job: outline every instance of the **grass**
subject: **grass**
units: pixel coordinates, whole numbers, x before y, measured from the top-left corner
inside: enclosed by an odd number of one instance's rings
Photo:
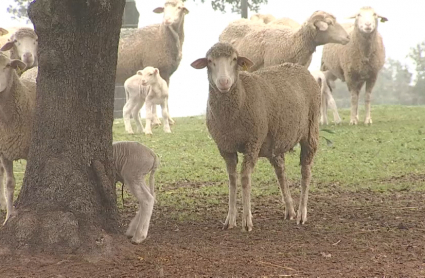
[[[317,191],[326,192],[336,187],[346,191],[369,190],[382,192],[407,190],[422,191],[425,186],[419,179],[409,178],[395,179],[402,176],[413,177],[425,174],[425,107],[389,106],[373,106],[372,113],[374,122],[372,126],[361,124],[357,126],[349,126],[349,109],[341,109],[340,114],[343,120],[343,125],[322,127],[335,132],[321,134],[333,142],[332,146],[327,145],[324,138],[320,138],[320,144],[313,169],[312,192]],[[204,115],[195,117],[176,118],[176,123],[172,128],[173,134],[165,134],[161,128],[154,129],[152,138],[143,134],[131,135],[125,133],[122,119],[115,120],[113,130],[114,141],[128,140],[140,142],[153,149],[161,159],[161,166],[156,175],[156,183],[158,204],[181,220],[197,219],[197,212],[214,208],[225,212],[227,208],[227,177],[224,162],[220,156],[217,149],[206,128]],[[277,201],[279,192],[273,169],[265,159],[260,159],[253,175],[252,186],[253,202],[256,196],[273,196]],[[287,176],[292,185],[299,184],[300,175],[299,158],[299,147],[296,152],[286,155]],[[22,184],[25,161],[15,163],[15,171],[18,188]],[[365,111],[360,111],[361,120]],[[292,192],[297,193],[297,189],[293,188]]]

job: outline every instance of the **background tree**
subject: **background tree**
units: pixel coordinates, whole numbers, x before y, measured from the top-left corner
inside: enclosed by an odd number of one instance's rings
[[[425,104],[425,41],[418,44],[410,50],[408,57],[412,59],[415,64],[416,76],[415,80],[415,84],[412,89],[412,94],[414,98],[415,104]]]
[[[232,12],[242,14],[241,7],[242,2],[247,1],[247,9],[257,12],[262,4],[268,4],[268,0],[211,0],[211,4],[213,9],[225,12],[226,7],[230,6]],[[8,11],[11,15],[13,19],[28,19],[27,12],[27,8],[29,4],[32,0],[14,0],[14,3],[8,7]],[[199,0],[204,4],[205,0]],[[192,0],[195,1],[200,1],[198,0]]]
[[[119,216],[116,204],[115,186],[113,182],[112,153],[112,135],[115,71],[116,67],[119,35],[125,0],[37,0],[29,5],[29,16],[34,25],[38,35],[39,49],[39,68],[34,129],[23,185],[16,203],[18,215],[10,220],[0,232],[0,246],[15,250],[24,247],[33,251],[54,252],[99,251],[99,247],[107,247],[111,241],[110,235],[119,231]],[[97,179],[97,173],[103,173],[103,179]]]

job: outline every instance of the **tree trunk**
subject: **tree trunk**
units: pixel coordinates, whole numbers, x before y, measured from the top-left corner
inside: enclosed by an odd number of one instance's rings
[[[244,18],[248,18],[248,0],[241,0],[241,17]]]
[[[109,244],[111,237],[107,234],[116,234],[119,230],[119,216],[117,208],[112,160],[112,135],[115,74],[119,36],[125,0],[37,0],[29,6],[29,16],[34,24],[39,44],[39,70],[37,86],[36,111],[33,134],[23,186],[16,202],[17,216],[11,219],[2,230],[0,246],[8,246],[8,250],[20,250],[68,253],[95,251]],[[102,171],[108,178],[98,179],[97,173]]]

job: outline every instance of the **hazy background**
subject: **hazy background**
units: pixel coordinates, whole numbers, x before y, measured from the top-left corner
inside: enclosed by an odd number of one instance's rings
[[[260,13],[270,13],[277,17],[289,17],[301,23],[305,21],[315,10],[323,10],[336,16],[338,22],[351,21],[346,18],[357,13],[361,6],[372,6],[378,14],[386,17],[390,20],[385,23],[379,23],[379,31],[383,37],[387,56],[391,58],[405,62],[409,65],[413,65],[406,57],[409,49],[425,39],[424,25],[421,19],[425,10],[425,1],[421,0],[391,1],[385,0],[353,1],[331,0],[322,1],[312,0],[299,0],[295,1],[277,0],[269,0],[269,4],[261,6]],[[206,76],[206,70],[196,70],[190,67],[190,63],[200,57],[204,57],[206,52],[218,39],[220,33],[232,20],[240,18],[239,14],[230,13],[230,7],[228,13],[213,10],[209,0],[202,4],[200,0],[187,0],[185,5],[190,12],[185,18],[185,39],[183,47],[183,56],[180,66],[170,79],[170,113],[174,117],[197,115],[205,112],[208,89],[208,84]],[[153,9],[163,5],[164,0],[136,0],[138,10],[140,14],[139,27],[162,22],[162,14],[156,14],[152,12]],[[14,2],[10,0],[0,0],[0,27],[19,26],[22,22],[13,21],[5,9]],[[318,47],[311,63],[310,69],[319,69],[322,47]],[[249,10],[248,18],[255,13]]]

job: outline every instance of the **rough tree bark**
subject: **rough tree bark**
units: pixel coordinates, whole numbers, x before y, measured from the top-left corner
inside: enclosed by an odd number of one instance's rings
[[[115,74],[119,36],[125,0],[37,0],[29,6],[29,16],[34,24],[39,40],[39,71],[37,88],[36,111],[33,135],[23,186],[15,204],[18,214],[7,223],[0,233],[0,247],[8,246],[7,250],[20,250],[68,253],[92,251],[110,243],[108,234],[117,234],[119,227],[119,216],[116,204],[115,186],[113,182],[112,153],[112,133]],[[105,171],[108,179],[98,180],[96,171]]]

